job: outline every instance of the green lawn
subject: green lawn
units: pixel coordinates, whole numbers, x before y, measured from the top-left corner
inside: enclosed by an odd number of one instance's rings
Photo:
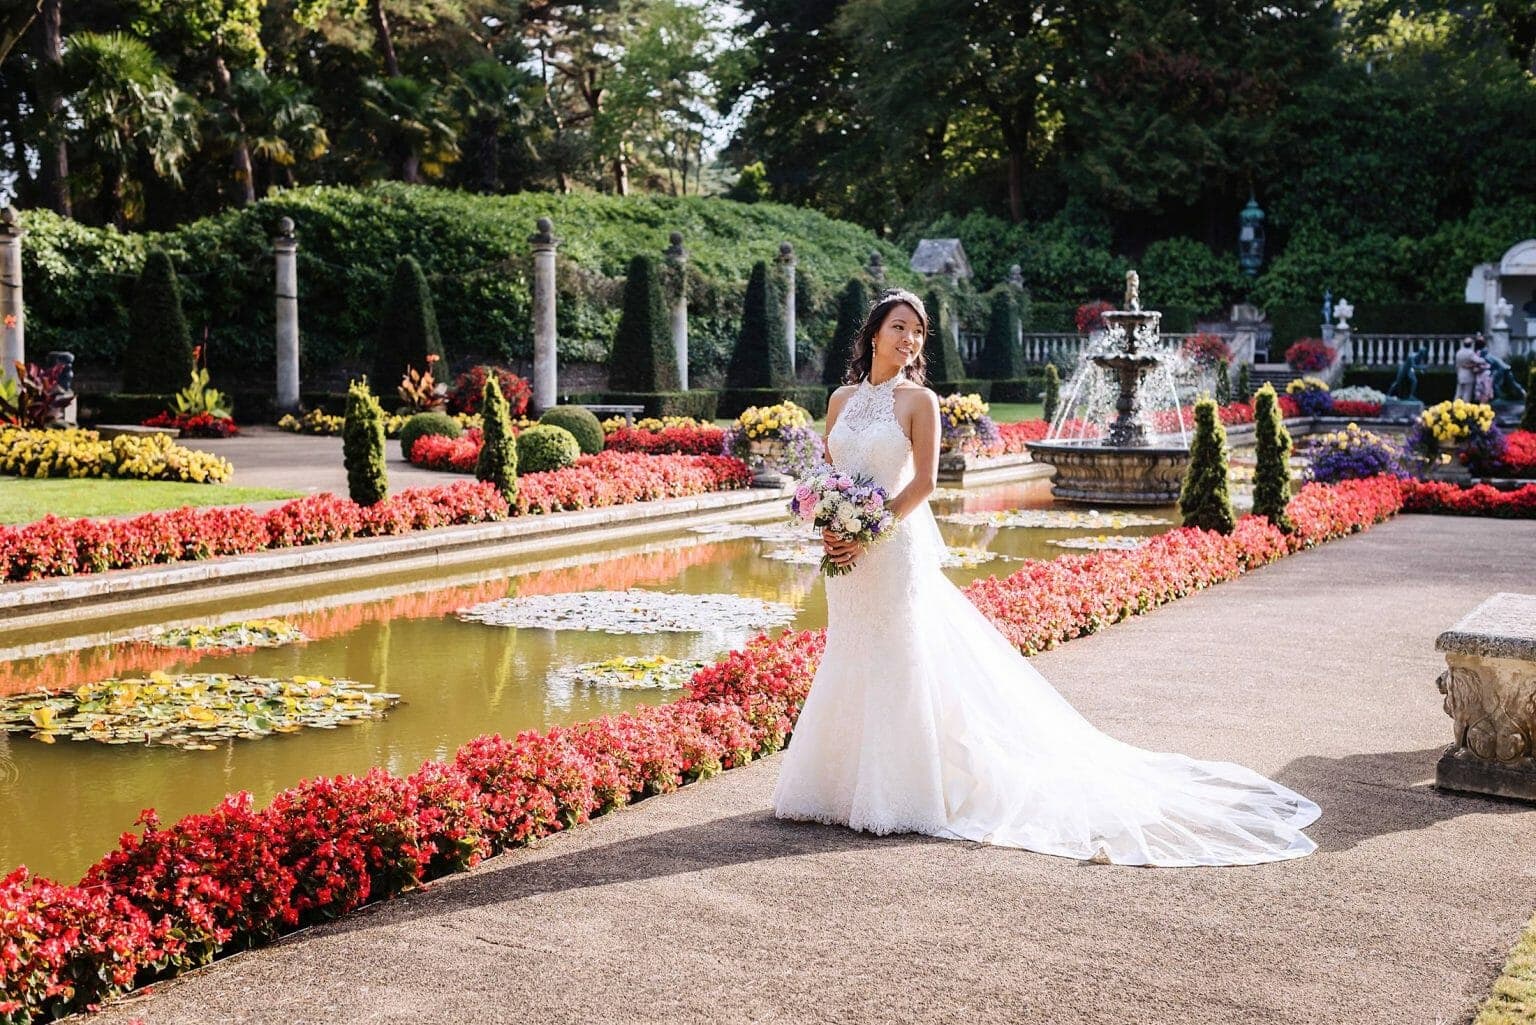
[[[108,479],[40,479],[0,477],[0,524],[30,523],[50,513],[66,517],[122,516],[160,509],[171,509],[187,506],[227,505],[302,497],[301,492],[262,488],[248,488],[206,484]]]

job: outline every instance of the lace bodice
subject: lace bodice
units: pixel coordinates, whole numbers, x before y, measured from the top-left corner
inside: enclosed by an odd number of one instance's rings
[[[894,413],[895,393],[903,377],[899,375],[878,386],[871,384],[868,379],[859,383],[841,411],[827,440],[832,462],[842,471],[856,476],[867,475],[894,497],[914,476],[911,445]]]

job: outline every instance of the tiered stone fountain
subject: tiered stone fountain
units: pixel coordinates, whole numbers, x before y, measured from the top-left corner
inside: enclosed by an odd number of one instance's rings
[[[1166,505],[1177,501],[1190,456],[1184,433],[1161,435],[1149,433],[1145,422],[1147,377],[1160,369],[1167,357],[1160,348],[1160,311],[1140,309],[1138,274],[1127,272],[1125,308],[1104,313],[1105,333],[1085,359],[1093,366],[1080,369],[1064,390],[1068,399],[1046,441],[1027,443],[1033,459],[1054,466],[1053,495],[1061,500],[1099,505]],[[1113,420],[1091,423],[1092,437],[1061,437],[1066,423],[1079,421],[1073,398],[1083,389],[1087,375],[1107,375],[1117,390]]]

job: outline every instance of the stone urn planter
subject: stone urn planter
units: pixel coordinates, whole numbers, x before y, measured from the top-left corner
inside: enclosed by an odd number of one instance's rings
[[[790,483],[791,479],[785,470],[789,457],[789,446],[783,439],[774,437],[753,439],[748,442],[747,462],[754,475],[754,487],[780,487]]]
[[[1500,593],[1484,602],[1436,640],[1436,649],[1445,653],[1447,668],[1437,679],[1438,691],[1444,695],[1444,709],[1453,721],[1453,742],[1437,763],[1436,782],[1438,787],[1536,802],[1536,595]]]

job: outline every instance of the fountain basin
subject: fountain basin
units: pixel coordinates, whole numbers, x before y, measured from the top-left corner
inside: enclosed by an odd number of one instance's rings
[[[1100,505],[1167,505],[1177,502],[1189,461],[1189,450],[1182,446],[1113,447],[1105,445],[1097,439],[1059,439],[1027,443],[1031,459],[1053,465],[1052,493],[1055,498],[1070,502]]]

